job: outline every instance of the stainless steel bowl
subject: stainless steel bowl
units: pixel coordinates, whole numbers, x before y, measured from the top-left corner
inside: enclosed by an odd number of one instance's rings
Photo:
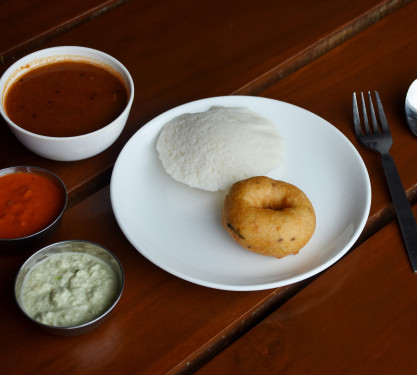
[[[26,251],[38,248],[56,231],[67,205],[68,197],[67,190],[62,180],[52,172],[43,168],[32,166],[15,166],[6,168],[0,170],[0,177],[15,173],[21,172],[38,174],[51,180],[54,184],[58,186],[62,193],[62,200],[63,204],[59,213],[55,219],[48,225],[37,232],[23,237],[15,238],[0,238],[0,248],[2,251],[11,252],[18,250]]]
[[[26,317],[46,331],[52,334],[62,336],[74,336],[86,333],[94,329],[103,323],[108,318],[110,313],[116,305],[121,297],[124,286],[124,272],[122,266],[116,256],[107,249],[93,242],[80,240],[70,240],[52,244],[43,248],[35,253],[23,264],[18,273],[15,280],[15,287],[14,289],[16,302],[23,313]],[[116,275],[117,283],[117,290],[113,300],[107,308],[99,315],[84,323],[70,326],[54,326],[44,324],[36,320],[26,312],[23,304],[21,295],[22,287],[26,277],[32,269],[45,259],[54,255],[68,252],[74,252],[88,254],[97,257],[109,265]]]

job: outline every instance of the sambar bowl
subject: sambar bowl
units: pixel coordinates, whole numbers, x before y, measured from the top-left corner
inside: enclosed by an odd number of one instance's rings
[[[90,48],[75,46],[59,46],[40,50],[30,54],[18,60],[7,69],[0,79],[0,113],[17,139],[28,149],[38,155],[48,159],[60,161],[74,161],[89,158],[103,152],[115,142],[123,130],[129,115],[134,96],[134,86],[132,78],[129,72],[121,62],[106,53]],[[29,71],[57,62],[84,62],[103,67],[118,76],[124,84],[127,91],[127,103],[121,113],[112,121],[96,130],[82,134],[71,136],[52,136],[39,134],[28,130],[11,120],[5,106],[9,88]]]
[[[34,166],[16,166],[5,168],[0,170],[0,179],[7,178],[4,182],[0,182],[0,214],[3,216],[0,231],[0,247],[1,251],[13,253],[13,252],[30,251],[37,248],[46,242],[54,233],[59,225],[66,208],[68,199],[68,195],[66,187],[62,180],[53,172],[43,168]],[[36,185],[29,185],[28,180],[40,179],[47,183],[51,190],[48,191],[42,190]],[[33,214],[40,218],[40,211],[46,207],[50,211],[38,225],[34,225],[34,221]],[[14,181],[10,179],[23,175],[26,176],[26,180]],[[13,230],[13,234],[6,233],[6,226],[10,226]],[[27,228],[27,222],[31,222],[33,231]]]
[[[124,272],[121,264],[115,255],[108,249],[94,242],[82,240],[69,240],[52,244],[41,249],[28,258],[18,271],[15,281],[14,292],[16,301],[20,309],[28,319],[50,334],[61,336],[75,336],[87,333],[101,325],[109,316],[121,297],[124,286]]]

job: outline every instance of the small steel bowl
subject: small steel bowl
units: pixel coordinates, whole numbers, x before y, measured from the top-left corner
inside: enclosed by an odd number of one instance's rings
[[[116,305],[121,297],[124,286],[124,272],[121,264],[115,255],[107,249],[93,242],[80,240],[69,240],[52,244],[43,248],[35,253],[27,259],[18,272],[15,281],[14,289],[15,299],[20,309],[27,318],[47,332],[54,335],[63,336],[75,336],[87,333],[101,325],[108,318],[110,313]],[[68,252],[74,252],[88,254],[97,257],[110,266],[116,276],[117,288],[114,298],[110,304],[101,314],[82,324],[67,326],[55,326],[44,324],[36,320],[25,311],[21,295],[22,287],[26,277],[33,268],[46,259],[54,255]]]
[[[57,186],[58,186],[62,193],[62,206],[59,213],[53,221],[45,227],[38,231],[27,236],[15,238],[0,238],[0,249],[3,251],[12,253],[16,251],[29,251],[39,247],[46,242],[47,239],[50,238],[57,228],[60,222],[67,205],[68,195],[66,187],[61,179],[51,171],[39,167],[31,166],[16,166],[14,167],[10,167],[0,170],[0,178],[7,175],[21,172],[38,174],[49,179]]]

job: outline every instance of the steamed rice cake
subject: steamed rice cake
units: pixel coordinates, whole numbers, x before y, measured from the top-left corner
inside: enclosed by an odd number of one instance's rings
[[[157,148],[160,159],[166,171],[176,180],[193,187],[211,191],[228,190],[234,182],[247,178],[259,175],[263,175],[276,168],[281,162],[283,151],[283,142],[278,133],[276,126],[268,119],[244,107],[230,107],[214,106],[205,112],[187,113],[174,118],[164,125],[157,142]]]

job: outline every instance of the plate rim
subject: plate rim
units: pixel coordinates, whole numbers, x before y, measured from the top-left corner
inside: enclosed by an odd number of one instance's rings
[[[344,134],[336,127],[321,117],[310,111],[296,105],[275,99],[260,96],[238,95],[230,95],[228,96],[221,96],[209,97],[192,101],[178,105],[163,112],[149,120],[134,133],[125,144],[118,156],[114,165],[111,177],[110,186],[110,196],[112,209],[117,222],[121,230],[132,246],[144,257],[156,266],[173,275],[189,282],[199,285],[221,290],[236,291],[250,291],[271,289],[293,284],[300,281],[307,279],[319,273],[328,268],[340,260],[352,247],[361,234],[365,226],[368,219],[371,206],[371,187],[369,175],[365,164],[361,156],[356,148]],[[349,146],[362,173],[361,177],[366,184],[366,190],[364,194],[365,205],[359,222],[355,222],[357,228],[352,235],[343,248],[326,261],[308,271],[281,281],[264,282],[245,284],[231,284],[220,283],[187,275],[169,266],[158,261],[148,253],[143,251],[135,246],[135,241],[120,223],[119,213],[115,205],[114,191],[115,187],[115,175],[122,160],[124,153],[130,145],[138,137],[148,129],[156,124],[160,123],[162,117],[166,117],[175,112],[185,113],[182,109],[209,103],[215,101],[225,101],[238,102],[242,100],[247,100],[271,102],[290,107],[298,111],[302,111],[316,118],[339,136],[343,138],[344,143]],[[226,103],[225,106],[232,106],[231,103]],[[236,102],[234,105],[240,105]]]

